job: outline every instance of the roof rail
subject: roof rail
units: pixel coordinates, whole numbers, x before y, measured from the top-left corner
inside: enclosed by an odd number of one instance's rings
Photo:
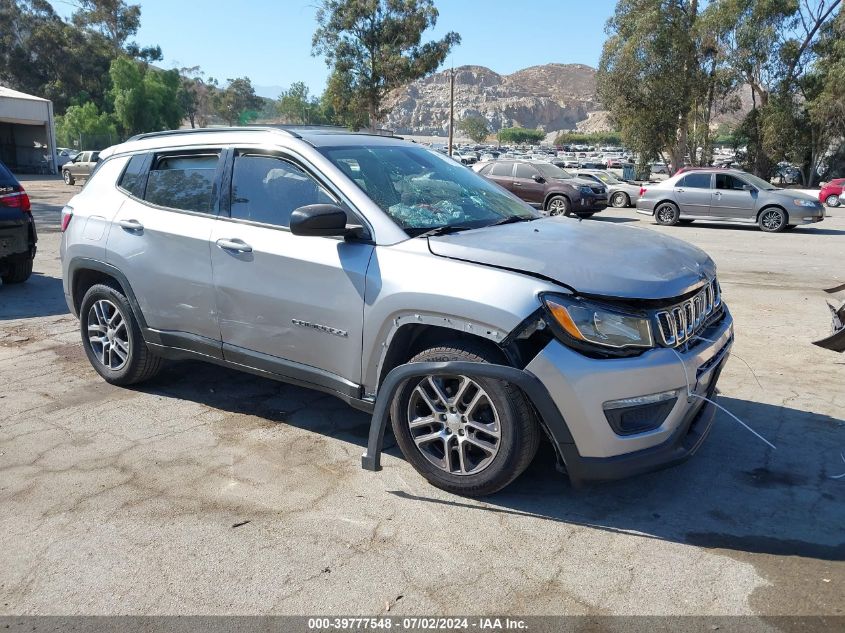
[[[223,127],[199,128],[176,130],[169,130],[144,133],[135,135],[126,140],[127,142],[159,137],[189,134],[212,133],[239,132],[247,131],[254,132],[280,132],[285,133],[296,138],[302,138],[299,134],[291,130],[278,127],[263,127],[255,126],[253,127],[243,126],[241,127]]]

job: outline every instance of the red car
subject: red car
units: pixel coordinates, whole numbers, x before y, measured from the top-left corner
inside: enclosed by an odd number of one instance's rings
[[[843,192],[843,186],[845,186],[845,178],[836,178],[825,184],[820,191],[819,196],[819,201],[830,207],[838,207],[840,203],[839,195]]]

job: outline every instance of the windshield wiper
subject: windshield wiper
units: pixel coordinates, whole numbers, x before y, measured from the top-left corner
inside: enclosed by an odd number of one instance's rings
[[[479,227],[461,225],[445,225],[440,227],[436,227],[419,234],[415,237],[426,237],[446,235],[476,228],[481,228]]]
[[[524,222],[532,221],[538,218],[533,217],[514,216],[509,216],[511,217],[504,218],[486,226],[497,226],[519,222]]]

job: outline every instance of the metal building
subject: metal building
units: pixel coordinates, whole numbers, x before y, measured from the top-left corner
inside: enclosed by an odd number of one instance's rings
[[[56,147],[52,101],[0,86],[0,160],[14,172],[25,173],[56,173],[55,159]]]

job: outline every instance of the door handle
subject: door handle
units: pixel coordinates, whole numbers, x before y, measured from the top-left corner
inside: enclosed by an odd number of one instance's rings
[[[686,191],[682,188],[678,188],[677,191],[679,193],[683,193]]]
[[[119,220],[118,225],[125,229],[129,231],[142,231],[144,227],[141,223],[134,219],[130,219],[128,220]]]
[[[236,238],[234,239],[223,239],[221,238],[216,241],[217,246],[225,250],[239,252],[246,252],[244,253],[252,252],[252,247],[248,244]]]
[[[717,191],[715,193],[714,191],[714,196],[718,198],[721,198],[722,194],[721,192]]]
[[[518,182],[514,182],[513,185],[515,187],[520,187],[521,185],[522,184]]]

